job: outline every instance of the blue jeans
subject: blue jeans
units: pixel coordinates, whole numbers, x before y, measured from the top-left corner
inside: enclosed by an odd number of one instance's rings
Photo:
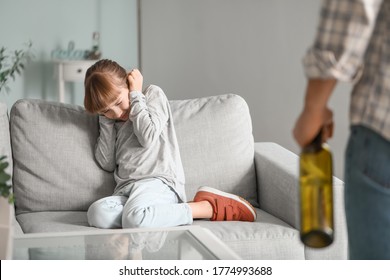
[[[347,222],[349,245],[349,259],[390,259],[390,142],[385,139],[373,131],[363,126],[352,126],[346,153],[345,174],[345,206]]]
[[[103,198],[93,203],[89,208],[87,214],[89,225],[100,228],[144,228],[167,227],[189,224],[193,222],[191,209],[187,203],[178,203],[178,198],[176,194],[170,187],[160,180],[151,178],[142,180],[132,183],[124,188],[126,191],[120,195],[115,195]]]

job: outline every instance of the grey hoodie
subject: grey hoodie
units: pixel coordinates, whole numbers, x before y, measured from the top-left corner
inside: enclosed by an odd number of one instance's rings
[[[124,122],[112,120],[103,116],[99,116],[100,129],[100,135],[97,141],[95,152],[95,158],[104,170],[114,173],[116,184],[114,195],[122,195],[133,182],[143,179],[150,178],[155,178],[160,179],[174,190],[182,202],[186,202],[186,197],[184,188],[185,180],[184,173],[172,117],[171,109],[167,98],[161,88],[151,85],[143,93],[135,91],[130,93],[130,100],[131,108],[128,120]]]

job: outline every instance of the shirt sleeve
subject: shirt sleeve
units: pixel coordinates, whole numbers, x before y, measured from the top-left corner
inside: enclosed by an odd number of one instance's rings
[[[314,45],[310,48],[304,57],[303,62],[305,73],[308,78],[328,78],[355,82],[360,76],[363,69],[364,55],[373,32],[381,4],[383,0],[323,0],[322,4],[320,20]]]
[[[130,102],[131,104],[130,119],[133,123],[133,130],[140,144],[144,147],[149,147],[157,141],[169,119],[169,106],[168,101],[163,91],[158,86],[149,86],[144,94],[138,91],[134,91],[130,93]]]
[[[103,116],[99,116],[100,134],[97,141],[95,149],[95,157],[101,168],[109,172],[113,172],[116,169],[115,151],[116,132],[115,127],[115,121],[107,118]]]

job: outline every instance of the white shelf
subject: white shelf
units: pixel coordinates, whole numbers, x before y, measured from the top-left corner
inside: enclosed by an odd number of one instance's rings
[[[60,102],[65,102],[65,82],[83,82],[85,77],[86,72],[90,66],[92,66],[97,60],[54,60],[55,65],[56,63],[57,71],[59,99]]]

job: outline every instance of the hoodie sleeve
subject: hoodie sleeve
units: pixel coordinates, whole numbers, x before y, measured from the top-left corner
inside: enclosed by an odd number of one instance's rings
[[[99,121],[100,133],[95,149],[95,157],[101,168],[109,172],[113,172],[116,169],[115,151],[116,132],[115,127],[115,121],[107,118],[103,116],[99,116]]]
[[[145,94],[138,91],[134,91],[130,93],[130,100],[131,104],[130,119],[133,123],[134,132],[140,144],[144,147],[149,147],[158,140],[165,126],[168,122],[169,116],[169,106],[167,98],[161,88],[154,86],[150,86],[145,90]]]

